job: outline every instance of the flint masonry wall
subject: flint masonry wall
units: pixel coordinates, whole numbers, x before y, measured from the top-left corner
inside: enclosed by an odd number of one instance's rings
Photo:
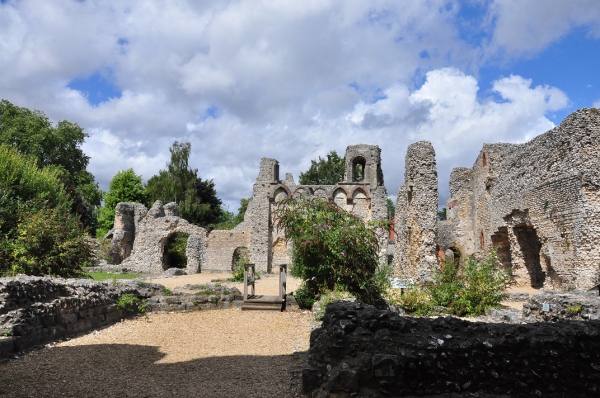
[[[250,233],[244,229],[236,229],[229,230],[214,230],[209,233],[206,256],[206,266],[201,272],[232,272],[233,259],[235,250],[239,248],[247,248],[250,244]]]
[[[47,277],[34,277],[21,275],[15,278],[0,278],[0,359],[25,349],[93,329],[109,325],[122,319],[138,314],[117,308],[116,302],[121,294],[132,294],[143,300],[162,291],[163,285],[146,285],[142,288],[136,284],[124,285],[113,285],[109,282],[97,282],[89,280],[69,280]]]
[[[287,174],[285,180],[279,180],[279,164],[276,159],[262,158],[259,173],[253,189],[253,197],[248,207],[244,222],[250,233],[250,243],[249,250],[250,262],[256,264],[257,270],[269,272],[277,270],[279,264],[290,263],[290,247],[286,244],[283,233],[274,227],[273,212],[279,201],[294,197],[318,197],[333,201],[347,211],[356,215],[365,221],[387,220],[387,192],[384,186],[383,175],[381,168],[381,149],[377,146],[361,144],[346,147],[346,168],[344,180],[335,185],[296,185],[291,174]],[[387,247],[387,230],[377,229],[383,256]],[[355,172],[360,169],[360,173]]]
[[[302,371],[303,391],[313,397],[340,396],[417,396],[447,393],[480,394],[518,396],[585,397],[596,396],[600,388],[600,321],[521,324],[496,324],[464,321],[456,318],[410,318],[357,303],[337,302],[327,307],[321,328],[314,330],[311,335],[308,365]]]
[[[426,141],[421,141],[412,144],[408,147],[405,162],[405,181],[399,190],[396,204],[395,219],[396,240],[394,262],[394,275],[404,278],[411,278],[417,281],[426,281],[431,278],[430,274],[433,267],[437,266],[436,249],[437,211],[438,201],[437,176],[435,152],[431,143]]]
[[[460,248],[467,255],[480,255],[496,246],[502,262],[512,270],[518,284],[541,288],[556,288],[571,285],[584,289],[589,288],[598,283],[600,274],[600,247],[597,243],[600,237],[600,111],[593,109],[582,109],[571,114],[557,127],[524,144],[485,144],[472,169],[454,169],[451,180],[451,196],[447,204],[448,222],[453,225],[453,235],[442,240],[442,244]]]
[[[165,246],[169,237],[177,233],[185,233],[189,234],[186,250],[187,262],[186,270],[188,274],[201,272],[202,266],[206,264],[206,251],[207,241],[205,229],[194,225],[176,215],[176,205],[168,204],[166,212],[161,201],[156,201],[152,207],[138,223],[132,250],[130,256],[123,260],[122,266],[135,271],[146,272],[161,272],[169,266],[165,261]]]

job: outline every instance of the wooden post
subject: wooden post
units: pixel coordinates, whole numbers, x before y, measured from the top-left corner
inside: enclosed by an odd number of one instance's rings
[[[287,269],[287,264],[281,264],[280,266],[279,281],[279,300],[283,300],[286,294]]]
[[[255,294],[255,264],[244,264],[244,293],[243,298],[245,302],[248,298],[248,285],[251,285],[252,289],[251,294],[253,297]]]

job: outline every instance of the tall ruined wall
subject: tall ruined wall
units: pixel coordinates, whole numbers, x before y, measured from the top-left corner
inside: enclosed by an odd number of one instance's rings
[[[573,285],[582,288],[590,287],[599,281],[600,248],[596,243],[600,237],[600,224],[597,220],[600,212],[600,113],[594,109],[582,109],[570,115],[557,127],[524,144],[485,144],[471,171],[470,188],[453,190],[447,208],[454,207],[449,213],[456,226],[454,233],[454,243],[464,249],[467,254],[481,254],[497,246],[503,264],[511,267],[518,283],[538,287],[555,287]]]
[[[408,148],[405,163],[405,183],[400,187],[397,199],[395,215],[395,224],[396,238],[394,262],[394,274],[399,277],[410,278],[420,281],[429,280],[432,268],[437,266],[436,253],[436,234],[438,199],[437,174],[435,152],[431,143],[427,141],[422,141],[411,144]]]
[[[277,159],[266,158],[262,158],[260,165],[259,174],[253,187],[253,195],[246,212],[244,221],[247,225],[250,235],[249,255],[250,263],[255,264],[257,270],[265,272],[271,271],[271,254],[270,250],[272,243],[271,208],[270,198],[271,188],[271,184],[279,182],[279,165]]]

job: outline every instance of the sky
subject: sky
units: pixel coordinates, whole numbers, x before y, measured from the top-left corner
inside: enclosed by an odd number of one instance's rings
[[[117,171],[132,168],[146,181],[166,165],[173,141],[192,143],[191,165],[201,178],[214,180],[219,198],[235,213],[241,198],[250,197],[262,156],[279,159],[281,178],[289,171],[298,180],[299,173],[308,169],[311,160],[335,150],[342,155],[347,146],[361,143],[381,146],[385,187],[393,201],[404,178],[404,160],[407,146],[419,140],[431,140],[436,152],[441,208],[448,197],[448,178],[453,167],[471,167],[484,143],[506,142],[523,143],[559,124],[570,113],[584,107],[600,107],[600,1],[596,0],[361,0],[201,0],[118,0],[0,0],[0,97],[20,106],[43,111],[54,123],[65,119],[80,124],[89,136],[82,148],[90,158],[89,168],[104,191]]]

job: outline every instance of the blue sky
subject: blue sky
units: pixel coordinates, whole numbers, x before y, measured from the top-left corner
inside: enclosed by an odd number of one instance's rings
[[[192,142],[191,162],[201,177],[214,179],[219,196],[235,211],[241,198],[250,196],[261,156],[279,159],[281,173],[290,172],[296,177],[310,165],[310,160],[358,143],[376,144],[382,148],[383,169],[389,196],[394,199],[403,180],[405,151],[410,142],[431,140],[437,155],[441,206],[448,197],[448,177],[453,167],[472,165],[484,142],[524,142],[556,126],[575,109],[600,105],[600,3],[596,0],[450,0],[410,1],[308,0],[300,2],[277,0],[245,0],[188,2],[148,0],[142,1],[0,0],[0,97],[21,106],[43,110],[54,122],[65,119],[79,123],[89,135],[83,149],[90,158],[90,169],[104,190],[117,170],[132,168],[146,180],[165,166],[173,140]]]

